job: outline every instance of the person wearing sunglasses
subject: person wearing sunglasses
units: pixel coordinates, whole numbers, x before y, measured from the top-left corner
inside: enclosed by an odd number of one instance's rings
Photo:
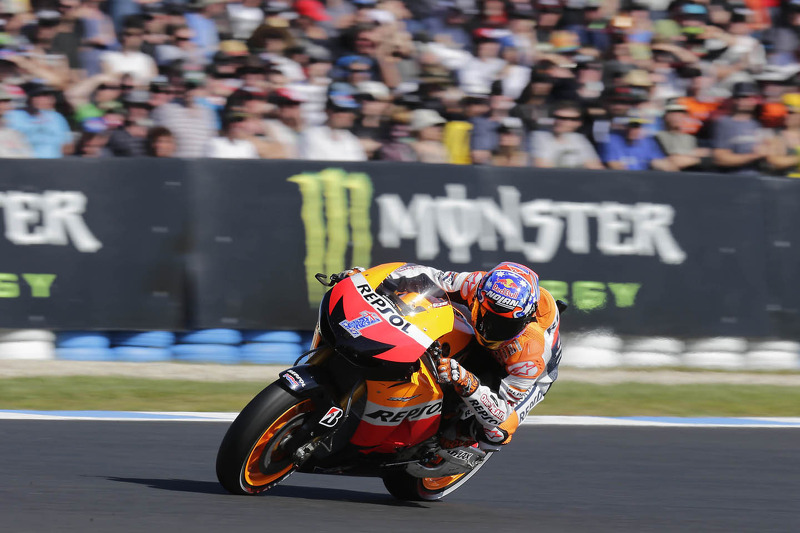
[[[572,168],[603,169],[604,167],[594,148],[587,138],[578,131],[582,124],[583,111],[578,104],[569,101],[565,101],[556,104],[552,115],[553,121],[552,131],[534,131],[531,138],[531,153],[533,158],[534,166],[545,168]]]

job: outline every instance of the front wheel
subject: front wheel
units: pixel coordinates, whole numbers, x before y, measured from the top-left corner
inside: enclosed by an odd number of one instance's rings
[[[308,399],[299,399],[287,392],[278,383],[273,383],[252,399],[230,426],[219,448],[216,463],[217,478],[224,488],[234,494],[257,494],[272,488],[293,473],[297,468],[292,455],[303,442],[293,442],[288,447],[289,437],[302,425],[313,410],[313,402]]]
[[[462,474],[437,478],[416,478],[403,471],[394,472],[384,475],[382,479],[386,488],[395,498],[408,501],[433,501],[438,500],[458,489],[470,479],[488,460],[494,452],[487,452],[485,459],[469,472]]]

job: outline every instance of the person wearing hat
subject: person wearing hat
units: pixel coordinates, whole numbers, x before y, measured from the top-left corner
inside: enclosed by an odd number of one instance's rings
[[[308,129],[302,133],[300,141],[300,155],[302,159],[332,161],[367,161],[367,156],[358,138],[350,131],[353,126],[360,107],[353,94],[342,92],[330,93],[326,105],[327,120],[326,124]]]
[[[30,83],[27,88],[27,106],[23,109],[18,109],[7,112],[5,116],[6,124],[23,135],[33,150],[35,158],[60,158],[72,151],[73,137],[66,119],[55,110],[56,99],[54,90],[49,86],[38,83]]]
[[[415,109],[411,115],[411,127],[415,140],[411,145],[415,152],[419,162],[428,163],[447,163],[449,159],[447,150],[442,142],[442,138],[443,128],[447,121],[436,111],[431,109]]]
[[[673,171],[678,170],[667,158],[652,136],[646,136],[643,126],[649,121],[632,110],[628,115],[617,119],[624,128],[622,132],[614,131],[609,135],[608,142],[602,145],[601,155],[604,163],[612,170],[650,170]]]
[[[19,132],[6,126],[5,115],[14,108],[14,99],[11,93],[2,85],[0,85],[0,158],[25,158],[32,157],[33,153],[25,137]]]
[[[713,161],[720,171],[741,174],[757,174],[763,161],[769,153],[768,142],[768,135],[755,118],[760,95],[758,86],[751,82],[739,82],[733,85],[731,103],[732,108],[729,115],[721,116],[713,122],[711,143],[713,150]]]
[[[710,154],[710,150],[706,148],[699,148],[696,136],[684,132],[684,125],[689,119],[686,106],[672,100],[666,105],[664,118],[665,130],[657,132],[654,137],[669,160],[680,170],[695,170]]]

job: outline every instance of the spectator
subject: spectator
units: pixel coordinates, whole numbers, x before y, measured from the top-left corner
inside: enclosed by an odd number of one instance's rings
[[[153,111],[153,118],[157,124],[168,128],[173,136],[177,146],[175,154],[176,157],[202,157],[206,146],[210,139],[215,136],[217,119],[213,111],[202,104],[203,82],[197,79],[188,79],[183,81],[183,94],[177,99],[158,108]]]
[[[184,68],[200,69],[209,62],[209,58],[205,55],[204,51],[199,48],[193,40],[193,34],[192,29],[188,26],[183,25],[170,27],[168,31],[169,41],[156,47],[156,57],[158,66],[168,65],[179,60],[184,66]]]
[[[33,28],[29,46],[19,46],[20,53],[7,54],[4,58],[14,64],[30,79],[36,78],[57,89],[63,89],[67,87],[70,80],[69,62],[65,54],[61,51],[55,48],[54,40],[58,33],[60,22],[60,14],[55,11],[41,11],[36,13],[36,24]]]
[[[527,132],[546,128],[551,123],[550,116],[550,98],[554,85],[554,79],[539,66],[535,66],[532,71],[530,80],[517,101],[517,105],[511,110],[510,115],[521,119]]]
[[[559,102],[554,108],[553,115],[554,123],[552,131],[541,130],[533,132],[531,139],[531,154],[534,166],[548,168],[575,168],[598,169],[604,168],[594,148],[585,136],[578,132],[582,121],[582,110],[578,105],[572,102]]]
[[[195,45],[206,58],[211,58],[218,51],[220,39],[215,18],[220,17],[225,11],[225,0],[193,0],[192,3],[193,12],[187,13],[185,17],[186,24],[190,27],[193,33],[192,38]]]
[[[55,91],[49,86],[38,84],[28,85],[27,104],[25,108],[10,111],[5,114],[6,122],[10,128],[16,130],[24,136],[37,158],[60,158],[72,151],[72,135],[67,122],[61,114],[54,110],[56,102]]]
[[[684,68],[683,73],[689,81],[686,96],[678,98],[677,103],[686,106],[689,120],[684,122],[684,131],[699,138],[699,143],[707,147],[710,143],[710,130],[712,121],[723,101],[715,86],[716,78],[710,65]]]
[[[147,135],[146,142],[146,155],[153,157],[176,157],[177,146],[174,137],[169,129],[161,126],[157,126],[150,129]]]
[[[766,159],[770,170],[778,174],[793,177],[800,177],[800,93],[792,93],[784,96],[783,100],[786,105],[787,111],[784,122],[778,129],[775,136],[770,140],[769,149],[769,154]]]
[[[118,103],[121,94],[119,77],[115,75],[98,74],[70,87],[64,94],[75,110],[75,119],[79,124],[88,118],[101,117],[113,103]]]
[[[264,121],[264,129],[267,136],[278,144],[279,149],[267,157],[276,158],[298,159],[300,155],[299,148],[300,136],[305,127],[301,107],[303,101],[301,96],[295,91],[285,88],[278,88],[271,96],[271,101],[278,108],[275,117]]]
[[[356,96],[361,106],[361,113],[353,129],[354,134],[359,138],[369,159],[374,159],[383,142],[387,141],[389,136],[386,118],[389,109],[391,96],[389,90],[383,83],[375,81],[361,81],[356,88]]]
[[[413,111],[411,118],[411,129],[415,137],[415,141],[411,145],[415,152],[418,161],[425,163],[448,163],[448,153],[442,141],[442,133],[446,120],[434,110],[428,109],[417,109]]]
[[[515,117],[507,117],[502,121],[497,130],[498,138],[498,145],[492,155],[492,165],[496,166],[515,167],[522,167],[529,166],[530,157],[523,149],[524,130],[521,120]]]
[[[135,84],[141,86],[148,84],[157,74],[157,68],[154,59],[140,51],[143,41],[144,28],[132,21],[123,30],[121,42],[122,51],[105,51],[100,58],[103,72],[107,74],[130,74]]]
[[[686,106],[674,102],[665,106],[665,120],[666,130],[656,133],[656,139],[659,145],[670,161],[678,170],[697,170],[705,158],[710,157],[710,149],[698,147],[697,138],[684,132],[684,123],[689,120]]]
[[[109,157],[110,153],[106,148],[109,136],[108,128],[102,118],[93,117],[85,120],[81,126],[83,131],[76,145],[75,156],[86,158],[102,158]]]
[[[239,112],[233,112],[228,114],[225,118],[222,135],[211,139],[206,146],[205,155],[212,158],[245,159],[255,159],[259,158],[258,152],[254,144],[248,139],[250,132],[248,131],[246,121],[251,117],[245,113]]]
[[[326,124],[308,129],[301,135],[300,146],[300,154],[302,158],[312,160],[345,161],[365,161],[367,157],[358,139],[350,130],[353,126],[359,106],[351,94],[331,94],[326,107],[328,119]]]
[[[101,56],[103,51],[116,48],[118,43],[112,19],[101,10],[102,0],[84,0],[76,10],[75,14],[80,23],[82,31],[82,48],[80,52],[81,64],[90,77],[101,73]]]
[[[467,92],[480,93],[489,93],[492,83],[496,80],[507,63],[499,56],[500,50],[500,44],[490,29],[483,28],[476,32],[476,53],[459,71],[458,75],[461,88]]]
[[[239,2],[231,2],[226,5],[227,15],[230,22],[232,37],[238,40],[244,40],[248,39],[255,29],[264,22],[265,14],[262,5],[264,4],[263,0],[243,0]]]
[[[411,145],[414,141],[410,126],[410,119],[411,113],[406,110],[400,110],[393,113],[390,119],[389,126],[389,140],[382,145],[377,154],[378,159],[387,161],[404,162],[408,162],[417,161],[417,155]]]
[[[618,121],[623,122],[624,130],[620,132],[612,132],[607,144],[603,146],[603,162],[612,170],[652,170],[672,171],[676,170],[675,166],[667,159],[654,139],[645,135],[643,125],[647,121],[634,113]]]
[[[134,117],[129,114],[126,118],[123,127],[115,130],[111,132],[107,145],[108,150],[115,156],[120,157],[139,157],[147,155],[147,140],[148,130],[154,125],[151,120],[146,118]]]
[[[712,142],[714,163],[721,171],[736,173],[756,173],[759,169],[760,165],[768,154],[767,135],[755,118],[759,94],[757,86],[751,82],[740,82],[733,86],[732,97],[732,107],[730,116],[722,116],[714,121]]]
[[[0,85],[0,158],[27,158],[33,155],[32,151],[26,139],[21,133],[6,126],[5,116],[13,107],[13,99],[11,93],[4,87]]]
[[[496,131],[498,124],[488,116],[491,110],[488,97],[482,94],[471,94],[464,99],[465,116],[472,127],[470,138],[470,156],[473,164],[486,164],[490,162],[492,151],[497,147],[497,135]]]
[[[330,21],[331,17],[327,12],[324,5],[317,0],[297,0],[293,6],[298,15],[295,25],[300,37],[313,44],[325,47],[329,45],[329,36],[328,32],[322,24]]]

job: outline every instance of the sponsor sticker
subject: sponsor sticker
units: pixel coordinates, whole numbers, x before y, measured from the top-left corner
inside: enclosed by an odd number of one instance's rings
[[[359,317],[352,320],[344,320],[339,323],[353,338],[361,337],[361,331],[380,322],[381,320],[379,316],[375,313],[366,311],[362,311]]]

